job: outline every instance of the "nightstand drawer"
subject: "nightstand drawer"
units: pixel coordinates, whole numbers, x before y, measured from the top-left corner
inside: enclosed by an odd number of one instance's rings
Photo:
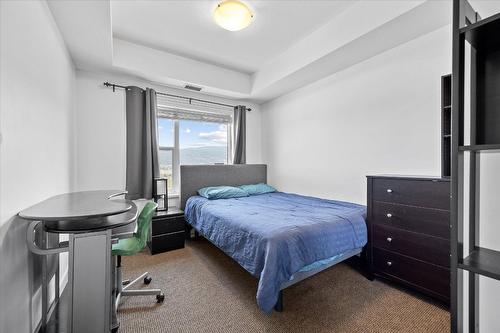
[[[373,225],[373,246],[379,248],[388,250],[421,260],[440,266],[449,267],[450,263],[449,251],[450,245],[449,241],[441,238],[429,236],[423,234],[411,232],[395,228],[392,228],[380,225]]]
[[[434,208],[446,210],[450,210],[450,183],[447,181],[432,180],[430,181],[403,179],[378,178],[373,180],[373,200],[386,202],[403,204],[430,208]]]
[[[390,276],[399,281],[409,284],[415,288],[427,290],[443,299],[449,299],[450,289],[449,281],[450,277],[450,271],[445,268],[427,263],[377,248],[373,248],[373,255],[374,265],[377,271]]]
[[[449,239],[450,235],[450,212],[446,210],[433,209],[411,206],[374,201],[372,207],[373,224],[383,225],[400,228],[405,230],[427,234],[433,236]]]
[[[152,223],[152,235],[154,236],[168,233],[184,231],[185,229],[185,223],[183,215],[178,215],[171,217],[157,217],[153,218]]]
[[[182,248],[184,248],[185,236],[184,230],[179,232],[170,233],[151,237],[151,242],[148,243],[151,253],[151,254],[155,254]]]

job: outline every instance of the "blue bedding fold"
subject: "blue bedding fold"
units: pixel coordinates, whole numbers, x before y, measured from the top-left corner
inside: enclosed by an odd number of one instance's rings
[[[367,242],[366,207],[361,205],[279,192],[239,198],[211,200],[198,196],[191,197],[187,202],[185,210],[186,221],[205,237],[231,257],[250,273],[259,279],[257,294],[257,303],[264,312],[271,312],[278,298],[281,284],[291,278],[293,274],[312,264],[364,246]]]

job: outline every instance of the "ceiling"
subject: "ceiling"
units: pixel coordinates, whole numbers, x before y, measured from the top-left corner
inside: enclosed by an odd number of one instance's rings
[[[117,38],[153,48],[247,73],[253,73],[268,61],[284,51],[295,43],[332,19],[354,1],[246,1],[255,14],[252,24],[247,28],[235,33],[223,29],[214,23],[212,14],[218,2],[214,1],[111,1],[111,9],[113,36]]]
[[[188,1],[120,1],[100,0],[70,1],[48,0],[49,7],[78,69],[129,74],[156,83],[178,87],[188,84],[202,87],[204,93],[257,102],[264,102],[311,83],[451,23],[451,1],[421,0],[351,0],[347,1],[325,0],[261,1],[243,0],[254,11],[254,22],[247,28],[237,32],[225,31],[213,22],[212,13],[220,0]],[[500,1],[470,0],[484,18],[500,8]]]

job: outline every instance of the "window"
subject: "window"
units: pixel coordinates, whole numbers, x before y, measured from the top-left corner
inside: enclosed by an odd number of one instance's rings
[[[230,137],[230,132],[232,119],[230,115],[205,113],[164,107],[159,105],[158,110],[158,137],[160,149],[159,155],[160,169],[160,176],[168,179],[168,187],[169,193],[178,194],[180,186],[179,181],[180,165],[219,164],[228,164],[230,155],[231,142]]]
[[[168,179],[167,183],[169,192],[171,191],[173,186],[173,170],[174,166],[173,162],[173,158],[175,147],[175,124],[174,120],[165,118],[158,118],[158,140],[160,149],[159,152],[160,176]]]

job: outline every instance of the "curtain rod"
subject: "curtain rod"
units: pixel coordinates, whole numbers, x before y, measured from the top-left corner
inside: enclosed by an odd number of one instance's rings
[[[236,106],[232,105],[200,99],[184,96],[171,94],[160,92],[155,92],[159,95],[167,96],[177,98],[188,100],[191,104],[191,101],[195,101],[212,104],[222,106],[234,108]],[[127,87],[122,85],[110,83],[108,82],[103,82],[104,86],[108,87],[112,87],[114,93],[116,87],[117,88],[126,89]],[[246,111],[251,111],[251,108],[246,108]]]

